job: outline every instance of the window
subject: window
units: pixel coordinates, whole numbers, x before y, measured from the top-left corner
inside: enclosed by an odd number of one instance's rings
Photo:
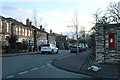
[[[19,27],[19,35],[21,35],[22,34],[21,29],[21,27]]]
[[[22,30],[22,34],[24,37],[24,27]]]
[[[0,20],[0,32],[2,32],[2,20]]]
[[[28,32],[28,36],[30,36],[30,29]]]
[[[18,28],[16,28],[16,35],[18,35]]]
[[[31,37],[32,35],[32,30],[31,32]]]
[[[25,29],[25,36],[27,36],[27,29]]]
[[[7,32],[9,32],[9,23],[7,23]]]

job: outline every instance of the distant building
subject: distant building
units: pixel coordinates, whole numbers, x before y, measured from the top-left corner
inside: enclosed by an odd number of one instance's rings
[[[69,47],[69,40],[67,36],[61,34],[53,33],[51,29],[50,32],[48,35],[48,43],[54,44],[55,45],[60,49],[68,49]]]
[[[50,33],[48,35],[48,43],[56,45],[56,37],[59,36],[51,31],[53,30],[50,30]]]
[[[39,29],[34,26],[31,27],[34,29],[34,45],[37,47],[41,46],[43,44],[47,44],[48,40],[47,36],[48,34],[44,29],[44,27],[43,29],[41,24],[40,28],[41,29]]]
[[[96,43],[96,61],[99,63],[116,63],[120,61],[120,23],[116,24],[111,24],[97,25],[96,28],[96,33],[95,37]]]
[[[56,44],[59,49],[69,49],[69,40],[67,36],[60,34],[62,35],[58,35],[56,38],[56,42],[58,42]]]

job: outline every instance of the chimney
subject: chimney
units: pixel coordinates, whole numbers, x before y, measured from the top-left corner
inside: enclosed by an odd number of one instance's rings
[[[44,27],[43,30],[44,31],[45,31]]]
[[[30,20],[29,24],[30,28],[32,26],[32,22]]]
[[[27,18],[26,21],[26,25],[29,26],[29,18]]]
[[[40,30],[42,30],[42,25],[40,25]]]
[[[50,30],[50,34],[52,34],[52,30]]]

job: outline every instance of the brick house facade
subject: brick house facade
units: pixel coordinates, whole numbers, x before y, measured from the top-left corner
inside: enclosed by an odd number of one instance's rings
[[[1,46],[0,50],[1,54],[3,52],[5,52],[4,49],[5,46],[9,46],[9,44],[8,40],[11,35],[11,24],[12,22],[5,19],[7,18],[0,16],[0,46]]]

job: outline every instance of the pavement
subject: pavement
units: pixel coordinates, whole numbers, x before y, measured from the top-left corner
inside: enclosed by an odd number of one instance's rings
[[[40,52],[26,52],[22,53],[6,53],[0,54],[0,57],[11,57],[16,56],[27,55],[31,55],[39,53]]]
[[[119,70],[120,65],[116,64],[99,64],[95,63],[95,60],[91,58],[89,61],[88,61],[88,57],[89,57],[91,52],[93,51],[91,50],[87,50],[87,51],[79,53],[80,54],[76,54],[65,58],[59,59],[53,61],[52,64],[58,68],[64,70],[71,72],[78,73],[78,74],[82,74],[90,76],[93,78],[96,78],[102,80],[110,79],[114,80],[115,79],[120,80],[120,68]],[[91,64],[92,65],[94,65],[101,68],[102,69],[96,72],[90,71],[88,69],[89,65],[88,62]],[[73,54],[75,53],[71,53],[69,54]]]

